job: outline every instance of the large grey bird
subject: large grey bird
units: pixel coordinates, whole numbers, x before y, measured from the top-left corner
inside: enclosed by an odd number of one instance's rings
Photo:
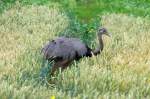
[[[104,34],[109,36],[109,34],[106,28],[100,28],[98,31],[97,35],[98,37],[99,43],[98,47],[94,50],[93,50],[80,40],[76,38],[70,38],[64,37],[60,37],[54,40],[50,41],[46,44],[44,46],[42,49],[43,56],[45,60],[51,61],[52,60],[54,61],[54,65],[52,67],[51,74],[52,74],[60,67],[62,69],[64,69],[69,66],[70,63],[75,60],[78,60],[83,57],[91,57],[91,56],[100,54],[103,49],[104,46],[102,36]]]

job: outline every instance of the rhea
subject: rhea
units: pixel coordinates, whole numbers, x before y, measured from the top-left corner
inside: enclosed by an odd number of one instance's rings
[[[80,59],[84,57],[90,57],[95,56],[101,53],[104,47],[102,36],[104,34],[108,36],[110,36],[106,28],[100,28],[98,31],[97,35],[98,37],[99,43],[96,49],[94,49],[94,50],[87,46],[88,45],[82,42],[82,41],[77,38],[70,38],[64,37],[60,37],[54,40],[50,41],[46,44],[44,46],[42,49],[43,57],[45,60],[52,61],[53,59],[54,63],[51,70],[51,75],[53,75],[55,71],[59,68],[63,69],[62,70],[68,67],[74,60],[78,61]]]

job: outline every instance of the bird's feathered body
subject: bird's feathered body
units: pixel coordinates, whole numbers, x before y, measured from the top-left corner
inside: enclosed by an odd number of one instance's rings
[[[57,69],[60,67],[60,68],[64,69],[74,60],[78,60],[83,57],[85,56],[87,57],[91,57],[92,55],[96,55],[100,54],[103,49],[103,44],[102,35],[104,34],[108,35],[107,32],[108,31],[104,28],[100,29],[99,29],[98,35],[99,45],[96,49],[97,50],[93,50],[80,40],[76,38],[70,38],[64,37],[60,37],[54,40],[50,41],[42,48],[42,53],[45,55],[43,55],[45,60],[54,60],[55,63],[54,64],[52,68],[51,74],[53,74],[56,70]]]
[[[61,59],[68,59],[70,60],[75,59],[79,60],[77,59],[84,56],[90,56],[89,52],[90,50],[90,48],[80,40],[76,38],[68,38],[64,37],[60,37],[47,43],[43,48],[42,52],[44,53],[45,59],[52,59],[56,58]]]

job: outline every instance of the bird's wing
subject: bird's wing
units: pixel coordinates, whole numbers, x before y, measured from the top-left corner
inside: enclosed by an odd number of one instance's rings
[[[44,51],[44,57],[45,55],[46,59],[54,58],[54,57],[58,58],[69,59],[73,59],[77,56],[81,57],[86,55],[87,51],[87,48],[85,44],[84,43],[83,44],[81,40],[74,38],[69,38],[62,37],[58,38],[55,40],[51,42],[46,45],[45,45],[44,49],[43,53]]]
[[[53,55],[57,56],[55,57],[60,57],[64,59],[73,59],[76,55],[76,53],[72,44],[69,40],[65,39],[57,39],[56,42],[56,48],[54,50]]]
[[[84,56],[87,52],[87,48],[85,44],[80,40],[75,38],[71,38],[71,40],[69,41],[71,41],[74,48],[79,56]]]

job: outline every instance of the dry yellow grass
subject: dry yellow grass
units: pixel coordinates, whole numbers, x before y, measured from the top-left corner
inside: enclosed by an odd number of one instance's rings
[[[68,24],[68,20],[66,16],[65,16],[55,7],[51,7],[51,8],[44,6],[30,6],[22,7],[19,5],[16,6],[9,10],[4,12],[0,17],[0,39],[1,37],[0,44],[0,79],[2,79],[3,75],[11,75],[15,76],[17,72],[20,67],[16,66],[15,65],[17,61],[17,60],[20,56],[25,54],[29,51],[33,51],[31,53],[36,51],[40,52],[40,50],[43,44],[49,40],[54,37],[61,31],[65,28],[66,28]],[[26,67],[26,66],[24,63],[23,65]]]
[[[140,73],[145,72],[150,70],[150,38],[150,24],[149,24],[150,22],[148,18],[144,18],[144,19],[139,17],[137,18],[130,16],[131,17],[121,14],[113,14],[109,15],[106,15],[102,17],[103,22],[102,22],[105,27],[112,31],[113,35],[113,40],[112,42],[117,45],[116,46],[117,49],[110,49],[115,52],[117,51],[116,55],[113,58],[113,64],[123,65],[127,67],[132,69],[137,70],[139,70],[135,72]]]

